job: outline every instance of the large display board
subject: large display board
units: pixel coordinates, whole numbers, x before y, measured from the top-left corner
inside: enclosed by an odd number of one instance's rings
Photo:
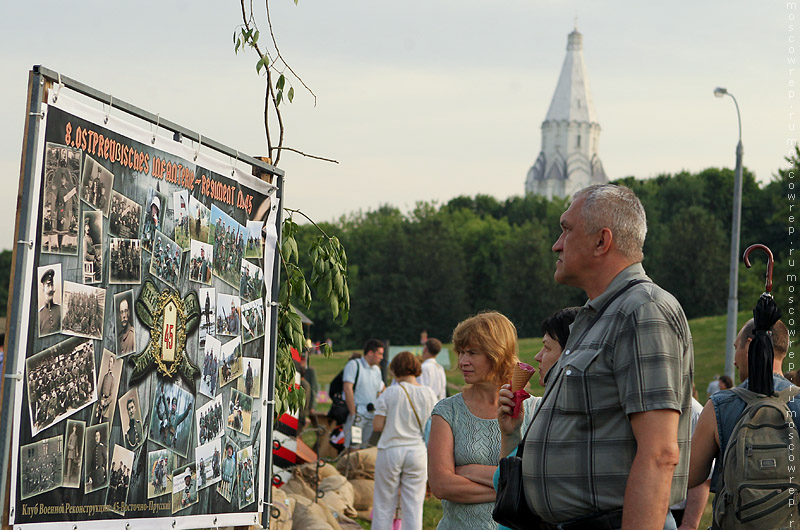
[[[22,291],[29,290],[29,308],[23,311],[16,370],[11,469],[11,524],[27,527],[107,527],[109,519],[126,521],[131,527],[186,528],[256,524],[263,509],[266,451],[271,432],[268,405],[272,319],[269,305],[280,211],[275,186],[251,176],[252,167],[232,158],[228,163],[206,153],[201,144],[187,145],[161,135],[158,127],[143,129],[121,111],[89,107],[51,89],[35,143],[34,213],[27,221],[33,240],[33,256]]]

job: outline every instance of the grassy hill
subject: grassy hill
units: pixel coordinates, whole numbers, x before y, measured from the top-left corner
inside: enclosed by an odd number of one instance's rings
[[[702,404],[707,398],[706,389],[715,374],[724,373],[725,357],[724,352],[725,346],[726,316],[716,316],[695,319],[689,322],[693,339],[695,358],[695,384]],[[334,353],[331,357],[312,356],[310,362],[315,371],[321,389],[327,389],[327,385],[344,366],[352,351]],[[537,367],[534,357],[541,347],[541,337],[520,339],[519,344],[521,360]],[[441,506],[438,500],[432,497],[426,500],[424,529],[434,529],[441,515]],[[456,356],[450,343],[446,345],[450,353],[450,363],[453,368],[447,372],[447,379],[452,388],[451,394],[458,391],[457,387],[463,386],[463,379],[457,368]],[[752,313],[748,310],[738,314],[738,329],[751,317]],[[711,524],[710,500],[700,527],[705,528]],[[544,389],[533,383],[533,394],[542,395]],[[316,410],[325,410],[328,404],[318,404]]]

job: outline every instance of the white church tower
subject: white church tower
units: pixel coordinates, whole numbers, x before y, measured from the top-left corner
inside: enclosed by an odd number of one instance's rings
[[[583,35],[576,29],[568,35],[567,52],[553,98],[542,126],[542,143],[540,155],[528,172],[524,191],[548,197],[570,197],[577,191],[591,184],[609,182],[598,155],[598,138],[601,130],[590,92],[582,48]]]

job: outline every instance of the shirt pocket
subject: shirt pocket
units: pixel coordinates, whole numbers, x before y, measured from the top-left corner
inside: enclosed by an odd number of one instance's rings
[[[566,350],[562,356],[563,370],[561,378],[561,385],[556,402],[556,407],[560,412],[568,414],[590,414],[588,399],[588,393],[589,377],[592,370],[592,365],[599,354],[601,350],[592,350],[574,351]]]

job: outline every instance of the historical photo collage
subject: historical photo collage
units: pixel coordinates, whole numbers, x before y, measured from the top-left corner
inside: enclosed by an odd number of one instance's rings
[[[201,195],[199,186],[191,191],[135,171],[115,161],[56,141],[67,113],[53,108],[46,134],[34,300],[31,317],[33,342],[25,356],[23,416],[21,420],[16,501],[41,502],[57,505],[87,503],[107,506],[100,518],[139,517],[237,512],[255,503],[261,415],[260,398],[264,367],[266,314],[264,301],[263,220],[250,221],[246,212]],[[198,372],[192,381],[179,371],[167,377],[154,361],[147,374],[131,383],[133,372],[157,339],[162,342],[161,362],[179,361],[182,355]],[[154,499],[159,505],[157,513],[131,511],[130,506]],[[162,323],[174,332],[175,346],[164,347],[169,336],[154,327]],[[182,304],[161,302],[173,292]],[[116,134],[127,145],[142,145]],[[263,203],[270,198],[250,190]],[[168,315],[156,322],[153,313]]]

